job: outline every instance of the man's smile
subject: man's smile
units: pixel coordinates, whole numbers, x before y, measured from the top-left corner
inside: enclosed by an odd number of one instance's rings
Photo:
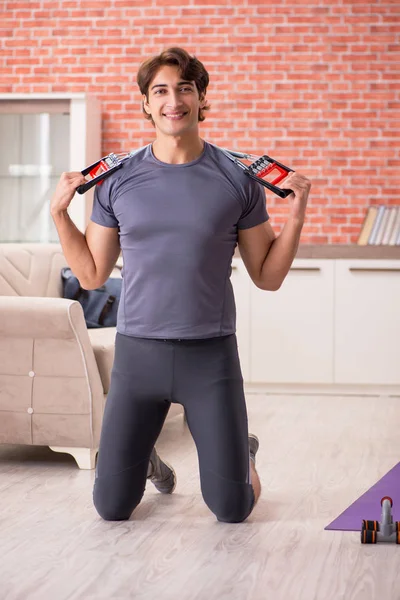
[[[181,119],[189,113],[183,111],[182,112],[178,112],[172,113],[173,112],[167,113],[162,113],[163,116],[171,120],[179,120]]]

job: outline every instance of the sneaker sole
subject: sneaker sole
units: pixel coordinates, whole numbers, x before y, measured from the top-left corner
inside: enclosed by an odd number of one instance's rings
[[[254,434],[249,434],[249,439],[254,439],[256,441],[257,445],[254,455],[254,459],[255,458],[259,448],[259,438]]]
[[[166,465],[169,469],[170,468],[173,474],[174,478],[174,485],[170,493],[168,494],[172,494],[174,491],[176,487],[177,483],[177,478],[175,470],[168,462],[164,461],[163,461]]]
[[[175,491],[177,483],[177,478],[176,473],[174,469],[168,462],[163,459],[162,462],[172,471],[174,478],[174,484],[173,488],[169,491],[165,493],[158,490],[156,486],[155,486],[157,490],[158,491],[167,495],[170,494],[171,494]],[[153,485],[156,485],[153,483],[152,481]]]

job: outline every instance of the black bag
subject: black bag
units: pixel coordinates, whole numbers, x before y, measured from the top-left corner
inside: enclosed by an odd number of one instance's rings
[[[85,319],[88,328],[115,327],[117,322],[117,312],[121,294],[122,282],[122,278],[109,278],[103,286],[94,290],[86,290],[81,287],[79,281],[69,267],[62,269],[61,273],[63,285],[63,297],[69,299],[76,300],[82,305]]]

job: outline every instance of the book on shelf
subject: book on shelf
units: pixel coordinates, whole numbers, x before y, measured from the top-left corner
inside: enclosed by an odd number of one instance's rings
[[[381,205],[378,208],[377,216],[376,216],[370,236],[368,240],[368,244],[370,244],[375,245],[378,234],[378,232],[381,226],[386,206]]]
[[[388,219],[389,215],[389,211],[388,208],[384,207],[383,208],[381,220],[377,229],[375,238],[373,242],[370,242],[376,245],[381,245],[382,243],[384,233],[387,226]],[[379,210],[378,208],[378,212],[379,214]]]
[[[388,209],[388,215],[386,227],[383,233],[382,240],[382,245],[389,245],[389,244],[394,226],[395,221],[397,214],[397,207],[392,207]]]
[[[368,210],[364,222],[358,241],[358,245],[367,245],[368,241],[378,210],[376,206],[372,206],[368,208]]]
[[[389,241],[389,245],[400,245],[400,207],[397,207],[396,211],[397,210],[393,228]]]
[[[367,211],[357,244],[360,245],[400,245],[400,207],[388,207],[384,205],[378,206],[370,206]]]

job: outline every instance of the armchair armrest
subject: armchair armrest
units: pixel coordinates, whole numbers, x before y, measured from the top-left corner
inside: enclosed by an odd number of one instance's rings
[[[87,335],[87,330],[82,308],[78,302],[62,298],[7,296],[0,296],[0,336],[19,337],[47,338],[52,337],[64,339]]]
[[[89,447],[97,447],[104,404],[104,394],[99,372],[84,318],[82,307],[78,302],[61,298],[6,296],[0,296],[0,410],[15,412],[28,412],[33,416],[32,443],[48,445],[63,445]]]

